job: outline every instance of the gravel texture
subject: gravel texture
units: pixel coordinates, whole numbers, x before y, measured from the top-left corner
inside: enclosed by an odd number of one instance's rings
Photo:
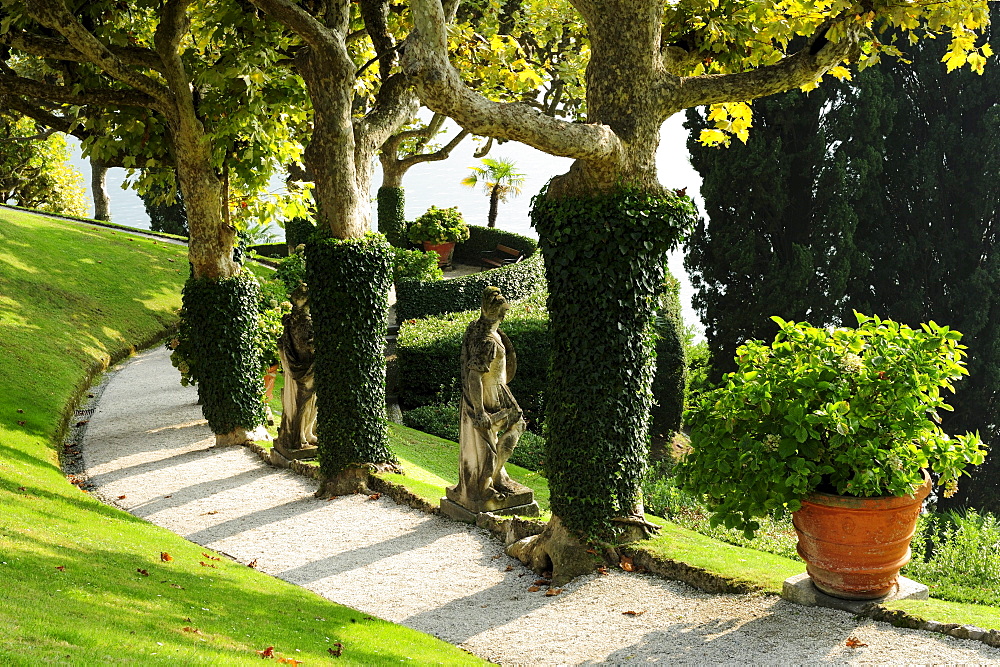
[[[132,513],[245,563],[256,560],[258,569],[307,588],[337,602],[437,636],[500,664],[568,664],[661,661],[677,664],[761,663],[1000,664],[1000,650],[979,642],[894,627],[834,610],[802,607],[768,595],[712,595],[648,575],[615,572],[578,578],[556,595],[527,591],[537,576],[504,554],[503,547],[482,530],[397,505],[390,500],[353,496],[324,501],[312,497],[316,482],[288,471],[268,467],[244,447],[215,448],[191,388],[182,388],[165,350],[160,347],[135,357],[109,379],[84,435],[83,464],[97,494]],[[867,646],[847,647],[851,636]]]

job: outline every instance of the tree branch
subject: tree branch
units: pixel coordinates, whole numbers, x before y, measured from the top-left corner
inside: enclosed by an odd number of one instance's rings
[[[90,58],[66,42],[54,38],[39,36],[22,31],[0,35],[0,41],[16,49],[28,54],[57,60],[73,62],[90,62]],[[139,47],[129,47],[107,46],[108,50],[123,62],[131,65],[162,72],[164,67],[158,56],[151,50]]]
[[[85,89],[76,91],[69,87],[42,83],[28,78],[0,74],[0,93],[3,93],[76,105],[90,104],[109,107],[120,106],[129,106],[158,109],[158,101],[138,91],[105,89]]]
[[[299,5],[289,0],[249,0],[256,6],[293,31],[314,48],[325,50],[336,49],[346,51],[346,42],[341,35],[337,35]]]
[[[377,93],[373,109],[362,119],[355,122],[355,138],[357,149],[374,154],[404,122],[415,114],[418,106],[416,96],[411,89],[409,80],[403,74],[394,74],[381,85]]]
[[[432,153],[420,153],[406,157],[399,161],[399,165],[404,171],[417,164],[425,162],[445,160],[451,155],[450,154],[466,136],[470,134],[468,130],[463,130],[450,141],[450,142],[440,149]]]
[[[587,160],[598,160],[611,157],[621,150],[621,142],[610,128],[603,125],[570,123],[549,117],[525,104],[493,102],[467,88],[448,59],[444,9],[437,0],[413,0],[411,6],[415,28],[407,40],[403,61],[404,71],[413,79],[417,92],[425,106],[454,119],[464,128],[475,134],[519,141],[554,155]]]
[[[55,30],[65,37],[71,46],[86,56],[88,60],[112,77],[130,86],[150,98],[157,100],[161,103],[160,109],[172,101],[172,95],[169,90],[151,78],[133,70],[113,53],[78,21],[76,17],[70,12],[62,0],[33,0],[25,5],[32,18],[42,25]]]
[[[832,67],[844,61],[856,47],[859,35],[858,29],[848,23],[849,19],[841,18],[824,24],[808,41],[805,47],[775,64],[746,72],[681,78],[678,90],[680,108],[727,102],[745,101],[786,91],[812,82]],[[845,36],[837,43],[829,42],[825,36],[834,23],[842,23],[847,27]]]

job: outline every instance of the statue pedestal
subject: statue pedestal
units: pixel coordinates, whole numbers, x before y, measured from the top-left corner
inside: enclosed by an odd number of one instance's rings
[[[475,524],[478,514],[488,512],[500,515],[539,516],[540,512],[538,505],[533,496],[533,491],[528,487],[515,483],[510,493],[505,494],[503,499],[494,498],[484,501],[473,501],[462,496],[457,485],[446,488],[446,497],[441,499],[440,508],[443,514],[457,520]]]
[[[318,447],[311,445],[306,445],[296,449],[289,449],[284,446],[279,438],[274,443],[273,447],[280,455],[289,460],[299,460],[316,458],[318,454]]]

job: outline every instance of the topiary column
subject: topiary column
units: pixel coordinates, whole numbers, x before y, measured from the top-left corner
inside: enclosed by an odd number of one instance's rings
[[[261,349],[258,343],[260,288],[255,279],[246,271],[235,276],[219,280],[204,278],[189,278],[182,292],[183,313],[181,337],[186,341],[186,350],[192,379],[196,382],[203,413],[219,444],[239,444],[249,439],[248,433],[263,425],[265,420]]]
[[[395,460],[388,447],[385,407],[385,365],[384,350],[390,278],[390,247],[381,235],[369,234],[361,238],[311,240],[306,247],[307,280],[316,349],[315,362],[315,381],[317,400],[317,430],[320,466],[323,483],[318,495],[338,495],[363,490],[368,464],[383,464]]]
[[[408,241],[406,237],[405,205],[405,190],[401,187],[382,186],[378,189],[377,198],[378,231],[383,234],[393,246],[403,248],[408,247]]]
[[[584,539],[609,539],[615,536],[613,519],[631,516],[641,507],[639,499],[640,482],[645,469],[653,371],[651,316],[656,308],[663,278],[664,254],[677,242],[693,211],[690,200],[670,194],[656,196],[624,189],[617,192],[585,199],[549,199],[544,192],[535,199],[532,215],[548,270],[550,329],[552,354],[546,398],[547,468],[553,513],[572,534]]]

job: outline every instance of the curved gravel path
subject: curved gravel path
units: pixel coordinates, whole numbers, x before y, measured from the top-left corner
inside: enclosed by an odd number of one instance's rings
[[[658,660],[673,663],[790,663],[1000,664],[1000,651],[978,642],[890,626],[834,610],[802,607],[768,595],[713,595],[652,576],[620,572],[578,578],[555,597],[526,591],[535,578],[482,530],[394,504],[391,500],[353,496],[324,501],[313,498],[314,482],[287,471],[266,466],[246,448],[212,448],[214,439],[201,417],[194,390],[182,387],[165,350],[158,348],[136,356],[109,378],[87,427],[82,446],[84,465],[97,494],[130,512],[245,563],[257,559],[258,569],[312,590],[332,600],[443,638],[487,659],[503,664],[631,663]],[[844,643],[852,636],[869,646],[852,649]]]

